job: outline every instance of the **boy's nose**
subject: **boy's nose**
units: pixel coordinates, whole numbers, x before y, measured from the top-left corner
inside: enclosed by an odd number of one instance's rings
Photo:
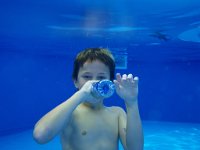
[[[92,80],[99,81],[99,79],[94,77],[93,79],[92,77]]]

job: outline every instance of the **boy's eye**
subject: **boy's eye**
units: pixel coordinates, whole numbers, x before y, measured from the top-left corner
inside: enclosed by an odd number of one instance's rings
[[[91,79],[92,77],[88,75],[84,75],[83,78],[86,79]]]

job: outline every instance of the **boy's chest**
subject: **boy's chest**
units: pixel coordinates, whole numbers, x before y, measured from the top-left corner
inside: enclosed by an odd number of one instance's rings
[[[64,149],[77,149],[75,150],[84,149],[89,149],[87,150],[94,149],[105,149],[103,150],[117,149],[118,141],[118,114],[112,112],[106,111],[99,113],[89,113],[86,111],[81,111],[77,113],[76,112],[70,124],[64,131],[62,135],[62,143],[63,147],[67,147]]]
[[[72,122],[72,126],[73,134],[79,135],[82,136],[90,137],[90,136],[94,137],[98,136],[99,137],[103,136],[102,137],[106,136],[112,138],[116,137],[118,134],[118,118],[117,114],[109,112],[110,111],[102,111],[104,112],[96,113],[81,112],[77,114],[76,115]]]

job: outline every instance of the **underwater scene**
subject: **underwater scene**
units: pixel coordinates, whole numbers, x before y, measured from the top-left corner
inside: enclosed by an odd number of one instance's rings
[[[0,150],[57,150],[62,149],[59,136],[57,136],[48,143],[42,145],[35,142],[33,136],[34,127],[37,121],[48,112],[66,100],[77,91],[72,76],[74,60],[79,52],[87,48],[105,48],[110,50],[114,57],[116,65],[115,73],[126,74],[132,74],[139,77],[139,81],[138,86],[139,90],[138,101],[139,110],[144,134],[144,150],[200,150],[200,64],[200,0],[161,0],[156,0],[152,1],[146,0],[104,0],[100,1],[84,0],[85,1],[77,0],[72,1],[66,0],[42,0],[28,1],[22,0],[0,1],[0,116],[1,120],[0,127]],[[112,96],[104,100],[104,106],[118,106],[126,110],[126,106],[123,100],[115,92]],[[124,150],[120,141],[118,150]]]

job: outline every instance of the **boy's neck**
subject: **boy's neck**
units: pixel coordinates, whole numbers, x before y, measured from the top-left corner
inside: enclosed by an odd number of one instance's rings
[[[103,102],[101,100],[101,102],[93,104],[94,103],[86,103],[88,102],[83,103],[83,106],[93,110],[100,110],[104,108]]]

